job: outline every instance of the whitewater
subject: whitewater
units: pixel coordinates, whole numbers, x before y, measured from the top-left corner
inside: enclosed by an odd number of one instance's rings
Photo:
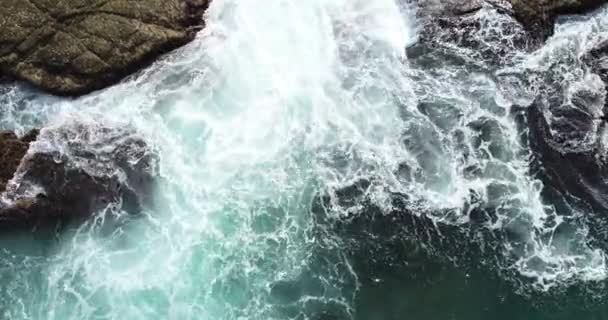
[[[604,252],[590,244],[584,224],[559,229],[567,219],[541,197],[542,183],[529,174],[530,152],[522,141],[511,107],[531,100],[485,74],[458,69],[428,70],[412,65],[405,50],[419,40],[415,5],[389,0],[267,0],[214,0],[205,15],[206,27],[192,43],[162,58],[150,67],[114,86],[74,100],[46,96],[20,84],[1,88],[0,128],[23,133],[34,127],[61,132],[80,125],[90,128],[86,140],[103,141],[104,128],[128,128],[148,143],[158,160],[155,199],[142,213],[121,212],[111,205],[80,227],[58,237],[52,245],[27,238],[0,238],[0,316],[11,319],[356,319],[356,303],[366,276],[360,273],[338,235],[320,237],[332,228],[320,225],[319,209],[328,220],[344,221],[366,214],[369,205],[388,216],[397,210],[393,197],[402,194],[410,215],[423,216],[435,225],[464,226],[472,223],[469,209],[475,204],[495,210],[495,218],[482,222],[486,230],[506,230],[509,236],[496,248],[504,258],[498,266],[527,279],[532,290],[544,291],[572,281],[601,281],[607,277]],[[588,24],[575,21],[533,56],[518,56],[514,69],[543,68],[543,57],[564,44]],[[362,201],[340,201],[341,189],[363,182]],[[69,144],[57,145],[43,139],[31,147],[69,149]],[[107,227],[103,224],[110,216],[124,222]],[[498,20],[491,9],[479,13]]]

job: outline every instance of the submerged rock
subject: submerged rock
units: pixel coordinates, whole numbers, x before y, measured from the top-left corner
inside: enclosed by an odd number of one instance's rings
[[[608,38],[606,40],[598,44],[588,52],[587,52],[583,58],[583,61],[588,64],[591,69],[601,77],[604,82],[608,81]]]
[[[37,130],[33,130],[25,136],[21,138],[17,137],[15,133],[8,131],[0,132],[0,192],[4,192],[7,182],[11,179],[29,148],[29,144],[36,139],[38,132]]]
[[[446,65],[463,66],[485,69],[501,66],[511,60],[518,51],[525,50],[537,43],[536,39],[529,36],[514,17],[507,2],[450,0],[446,1],[423,0],[418,2],[419,38],[417,43],[407,49],[408,57],[417,64],[426,67],[441,68]]]
[[[71,124],[62,127],[43,130],[20,163],[12,179],[7,186],[0,203],[0,231],[9,232],[43,229],[52,230],[70,223],[82,221],[101,210],[109,207],[114,213],[123,210],[130,212],[136,212],[142,209],[152,191],[156,161],[146,143],[128,130],[77,124]]]
[[[607,0],[420,0],[412,0],[418,7],[417,14],[419,22],[419,42],[408,49],[408,56],[420,57],[429,53],[439,54],[442,58],[432,63],[442,65],[441,60],[459,64],[482,64],[486,62],[492,65],[499,65],[509,61],[516,52],[523,50],[528,51],[536,49],[553,31],[555,21],[559,14],[581,14],[597,8],[608,2]],[[447,52],[456,50],[460,53],[456,56]]]
[[[608,211],[608,182],[604,179],[608,174],[608,168],[604,154],[605,147],[599,141],[588,148],[580,149],[566,148],[556,135],[559,131],[553,128],[537,103],[527,108],[527,112],[530,146],[535,156],[532,165],[532,170],[536,171],[544,183],[568,201],[602,212]],[[580,135],[588,134],[587,123],[591,121],[599,121],[588,119],[587,115],[582,113],[577,115],[570,115],[570,129],[573,135],[580,129]]]
[[[515,15],[521,23],[532,30],[540,33],[548,37],[553,31],[553,25],[558,15],[577,14],[581,14],[597,8],[604,4],[608,3],[606,0],[510,0],[512,4],[513,10]]]
[[[79,95],[108,86],[140,68],[155,58],[192,40],[203,24],[202,16],[208,5],[209,0],[73,0],[59,1],[37,0],[5,0],[0,7],[0,79],[6,76],[23,80],[52,93],[63,95]]]
[[[604,83],[607,93],[608,91],[608,39],[606,39],[597,44],[583,56],[582,60],[585,64],[591,71],[599,76]],[[604,108],[608,108],[608,99],[605,99]]]

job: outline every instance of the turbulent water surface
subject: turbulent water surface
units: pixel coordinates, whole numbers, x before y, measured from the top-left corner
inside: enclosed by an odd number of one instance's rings
[[[143,213],[119,212],[112,205],[82,226],[50,241],[22,238],[2,238],[0,256],[0,314],[3,319],[570,319],[605,319],[608,315],[603,289],[607,272],[604,240],[590,228],[586,217],[603,214],[596,209],[571,205],[556,193],[547,193],[546,180],[534,173],[534,155],[526,128],[531,104],[545,112],[556,137],[560,137],[560,117],[547,106],[560,93],[565,106],[579,87],[588,87],[605,96],[599,78],[577,61],[586,48],[608,36],[608,11],[602,9],[585,17],[560,21],[555,35],[538,51],[525,52],[500,39],[516,39],[522,28],[490,7],[475,14],[485,27],[477,36],[489,54],[500,45],[506,47],[500,68],[484,65],[484,57],[436,36],[445,51],[410,57],[405,49],[419,43],[421,26],[415,5],[393,0],[267,0],[262,8],[257,0],[214,0],[207,13],[207,27],[195,41],[121,84],[75,100],[48,97],[21,85],[0,88],[0,128],[23,133],[35,126],[58,132],[87,127],[87,135],[72,135],[72,139],[86,139],[92,153],[104,152],[106,128],[120,128],[144,138],[159,160],[156,194]],[[587,135],[567,139],[582,149],[603,134],[598,123]],[[43,137],[32,148],[55,148],[69,155],[70,144],[49,143]],[[104,219],[117,215],[119,224],[103,227]]]

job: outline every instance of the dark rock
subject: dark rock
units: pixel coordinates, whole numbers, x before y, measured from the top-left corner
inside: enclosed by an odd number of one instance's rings
[[[550,186],[563,197],[567,197],[569,201],[576,202],[582,201],[584,205],[600,212],[608,211],[608,184],[603,177],[608,176],[608,167],[602,158],[599,144],[592,148],[578,150],[565,148],[554,135],[550,125],[542,111],[541,107],[538,102],[527,109],[530,147],[535,155],[532,165],[532,169],[543,181],[545,186]],[[586,124],[588,119],[582,114],[577,117],[573,115],[571,121],[576,121]],[[572,130],[578,130],[573,126]]]
[[[467,2],[459,6],[459,1],[436,2],[432,1],[421,1],[419,5],[418,15],[419,25],[419,41],[407,49],[408,58],[424,68],[443,68],[447,65],[458,66],[465,66],[469,68],[486,70],[508,63],[517,52],[531,48],[537,42],[528,35],[519,23],[515,20],[505,4],[498,4],[480,1]]]
[[[125,129],[111,129],[106,127],[75,124],[71,124],[57,128],[43,130],[40,135],[20,164],[12,180],[8,185],[3,196],[4,208],[0,208],[0,230],[6,232],[25,231],[35,229],[44,229],[51,230],[84,220],[97,212],[106,208],[112,208],[114,212],[122,210],[132,213],[141,210],[151,195],[155,173],[156,160],[145,142]]]
[[[3,75],[23,80],[52,93],[63,95],[80,95],[112,84],[149,63],[155,58],[192,40],[203,24],[202,15],[208,4],[207,0],[94,0],[5,0],[0,7],[0,79]]]
[[[555,21],[558,15],[585,13],[608,2],[607,0],[481,0],[413,0],[419,8],[417,12],[419,23],[419,42],[407,49],[409,58],[420,58],[420,62],[427,66],[436,66],[440,68],[447,64],[485,68],[508,63],[518,51],[530,51],[538,48],[548,36],[552,34]]]
[[[608,91],[608,40],[604,40],[596,45],[583,56],[582,59],[583,63],[594,73],[598,75],[604,83],[607,93]],[[608,109],[608,99],[605,99],[604,108]]]
[[[584,55],[582,59],[587,65],[605,81],[608,81],[608,39],[607,39],[598,43],[594,46],[586,53]]]
[[[597,8],[604,4],[608,3],[606,0],[511,0],[514,13],[518,20],[530,30],[543,36],[547,37],[551,35],[553,31],[553,25],[558,15],[582,14]]]
[[[608,238],[608,221],[605,213],[608,212],[608,182],[605,178],[608,174],[608,162],[606,156],[606,146],[599,140],[594,147],[580,150],[572,150],[564,149],[560,143],[556,141],[547,118],[542,112],[543,106],[537,102],[526,109],[529,132],[529,145],[534,155],[531,159],[530,168],[531,174],[542,181],[544,186],[541,195],[546,203],[549,203],[568,220],[576,219],[578,223],[583,223],[587,226],[589,234],[587,242],[605,251]],[[606,130],[604,123],[602,130]]]
[[[0,192],[4,192],[7,183],[13,176],[26,153],[29,148],[29,144],[34,140],[38,134],[38,130],[33,130],[25,136],[19,139],[13,132],[6,131],[0,132]]]
[[[430,14],[434,15],[449,16],[457,16],[474,12],[481,9],[483,5],[483,0],[428,0],[419,2],[420,9],[420,13],[424,15]]]

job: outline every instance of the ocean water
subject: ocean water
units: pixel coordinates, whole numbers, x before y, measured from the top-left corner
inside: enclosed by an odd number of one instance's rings
[[[110,206],[88,221],[50,240],[40,241],[27,236],[0,238],[0,319],[362,319],[608,319],[604,286],[607,275],[605,239],[595,233],[585,217],[603,215],[603,211],[568,205],[568,200],[545,192],[549,187],[533,169],[534,152],[526,130],[527,110],[537,101],[551,125],[560,121],[546,97],[561,96],[565,107],[579,88],[588,88],[600,96],[606,94],[599,78],[578,59],[588,48],[608,38],[608,11],[601,9],[586,16],[561,19],[548,43],[529,51],[499,40],[515,38],[522,32],[511,19],[488,7],[476,14],[484,27],[476,36],[490,52],[502,45],[508,48],[503,62],[492,65],[474,51],[450,42],[450,32],[436,35],[443,46],[422,56],[411,56],[406,49],[421,43],[422,23],[415,4],[392,0],[266,0],[214,0],[205,17],[207,25],[194,42],[160,59],[154,65],[112,87],[77,99],[51,98],[19,83],[0,89],[0,128],[23,133],[36,126],[45,128],[30,152],[53,149],[69,156],[72,145],[49,140],[53,132],[80,132],[71,138],[85,141],[93,154],[103,153],[108,128],[143,138],[158,161],[154,199],[142,212],[126,212]],[[604,138],[599,124],[574,143],[581,148]],[[73,160],[94,174],[120,173],[121,168],[99,168]],[[600,105],[590,112],[598,117],[604,114]],[[109,217],[122,223],[104,226]]]

